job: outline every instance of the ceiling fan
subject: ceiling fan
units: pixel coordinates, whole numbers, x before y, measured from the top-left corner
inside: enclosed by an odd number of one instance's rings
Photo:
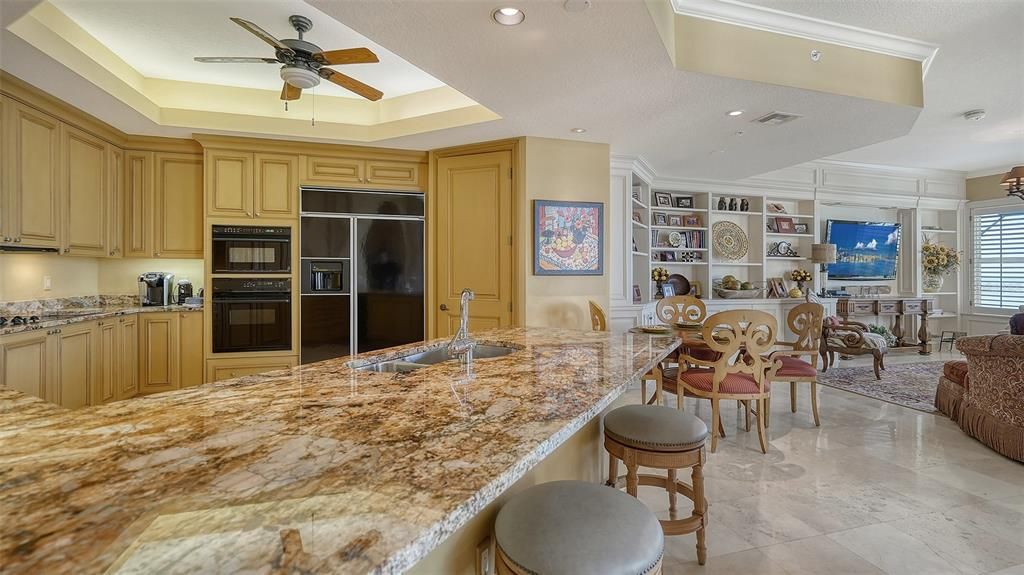
[[[299,35],[297,39],[278,39],[255,24],[240,18],[229,18],[234,22],[275,48],[275,58],[247,57],[194,57],[195,61],[205,63],[256,63],[285,64],[280,70],[280,75],[284,82],[280,98],[286,101],[300,99],[302,90],[317,86],[322,78],[334,83],[372,101],[380,100],[383,95],[381,91],[325,66],[379,62],[378,57],[366,47],[328,51],[322,51],[319,46],[303,40],[303,35],[311,29],[313,24],[309,18],[299,15],[291,15],[289,21]]]

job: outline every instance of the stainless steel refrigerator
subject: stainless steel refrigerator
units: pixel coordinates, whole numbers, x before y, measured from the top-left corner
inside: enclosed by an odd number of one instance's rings
[[[300,360],[304,364],[423,340],[425,335],[424,262],[424,198],[422,194],[313,188],[302,188],[300,253],[301,257]]]

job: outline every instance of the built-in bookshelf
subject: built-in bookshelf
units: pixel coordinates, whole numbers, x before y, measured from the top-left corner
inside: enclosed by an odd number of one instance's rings
[[[966,256],[961,253],[961,269],[946,276],[938,292],[926,292],[922,290],[920,295],[934,299],[933,311],[929,316],[929,330],[931,338],[938,338],[942,331],[959,329],[959,320],[962,313],[964,268],[967,264]],[[922,270],[920,248],[926,243],[941,244],[962,253],[965,244],[960,229],[960,213],[956,210],[921,207],[917,211],[918,236],[916,244],[918,251],[918,269]],[[923,270],[922,276],[917,282],[917,286],[922,286]]]

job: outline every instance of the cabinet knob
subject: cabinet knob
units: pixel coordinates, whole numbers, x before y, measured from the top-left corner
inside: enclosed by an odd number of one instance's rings
[[[159,257],[161,256],[161,253],[159,252],[155,252],[154,256]]]
[[[14,239],[15,244],[16,243],[20,243],[22,239],[23,238],[18,237]]]
[[[3,240],[5,242],[11,242],[12,240],[12,238],[10,237],[4,237]]]
[[[262,216],[261,215],[261,212],[255,212],[255,216],[258,217]]]
[[[68,253],[70,252],[70,248],[64,248],[63,251],[63,253]]]
[[[445,304],[441,304],[440,306],[440,310],[442,311],[446,311],[448,310],[448,306]]]

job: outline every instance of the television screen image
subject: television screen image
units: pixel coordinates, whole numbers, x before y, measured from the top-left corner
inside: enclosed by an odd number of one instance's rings
[[[888,223],[862,222],[836,220],[827,220],[827,242],[836,244],[837,248],[836,262],[827,266],[828,279],[839,280],[895,280],[900,237],[900,223]]]

